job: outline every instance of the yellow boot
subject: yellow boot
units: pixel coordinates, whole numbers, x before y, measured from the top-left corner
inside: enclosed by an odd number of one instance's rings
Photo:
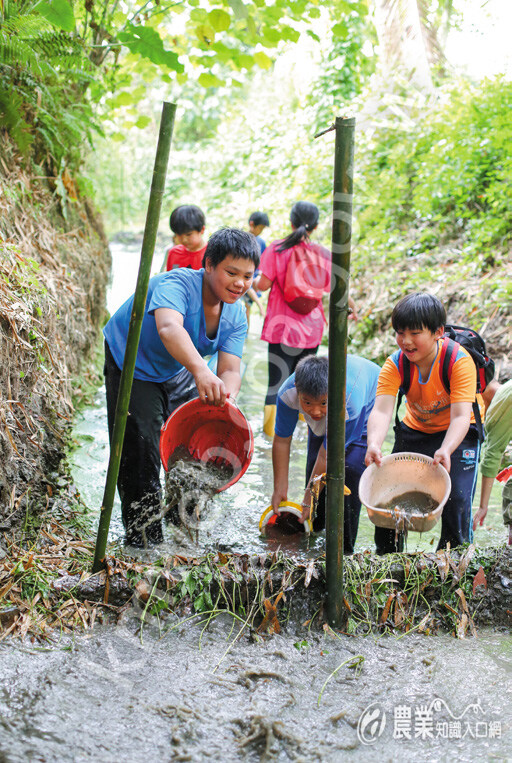
[[[276,405],[264,405],[264,411],[263,430],[266,435],[270,437],[274,437],[274,432],[276,416]]]

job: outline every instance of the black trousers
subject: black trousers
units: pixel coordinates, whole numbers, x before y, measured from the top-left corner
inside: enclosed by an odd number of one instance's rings
[[[299,361],[304,357],[317,354],[318,347],[305,349],[291,347],[278,343],[275,344],[269,343],[268,354],[268,388],[265,400],[265,405],[276,405],[279,388],[294,371]]]
[[[451,464],[450,475],[452,486],[450,496],[444,507],[441,518],[441,533],[437,549],[445,548],[448,542],[452,548],[472,540],[473,535],[471,515],[472,511],[472,503],[476,486],[480,446],[476,426],[471,425],[464,439],[451,455]],[[434,434],[427,434],[413,429],[400,422],[395,434],[393,453],[404,451],[415,452],[431,457],[441,445],[445,435],[445,431]],[[404,550],[404,534],[387,528],[375,527],[376,553],[381,554]]]
[[[198,395],[192,375],[184,368],[179,374],[169,381],[159,383],[134,379],[131,394],[117,485],[122,507],[122,517],[128,543],[141,547],[161,542],[163,538],[161,521],[162,511],[160,474],[161,464],[159,452],[160,428],[172,412],[184,402]],[[121,371],[116,364],[106,342],[104,373],[105,379],[109,437],[112,443],[114,420],[121,375]]]
[[[360,479],[365,467],[364,460],[367,446],[365,437],[360,443],[349,445],[345,452],[345,484],[351,491],[350,495],[344,497],[344,554],[353,554],[357,536],[361,505],[358,493]],[[306,469],[306,486],[311,475],[319,450],[324,438],[320,436],[314,435],[308,428],[308,445]],[[317,513],[313,523],[313,528],[315,532],[325,528],[325,487],[320,494],[317,509]]]

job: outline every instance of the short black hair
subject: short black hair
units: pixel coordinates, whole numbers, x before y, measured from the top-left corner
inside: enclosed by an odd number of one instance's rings
[[[260,211],[256,211],[251,214],[249,218],[249,223],[252,222],[255,227],[260,225],[269,226],[270,224],[268,215],[265,213]]]
[[[295,386],[298,393],[308,395],[316,399],[323,397],[328,393],[328,370],[329,362],[327,357],[307,356],[299,361],[295,370]]]
[[[255,238],[252,234],[237,228],[223,228],[213,233],[209,239],[203,259],[203,268],[207,259],[208,259],[214,268],[223,261],[229,255],[236,259],[246,259],[250,260],[254,263],[255,269],[259,266],[260,258],[260,248]]]
[[[201,209],[195,205],[180,205],[173,210],[170,216],[169,223],[171,229],[173,233],[179,235],[188,233],[195,230],[201,232],[205,226],[205,216]]]
[[[437,297],[426,292],[415,292],[401,299],[394,307],[391,318],[393,328],[395,332],[407,329],[414,330],[428,329],[432,333],[434,333],[446,324],[446,312],[444,307]]]

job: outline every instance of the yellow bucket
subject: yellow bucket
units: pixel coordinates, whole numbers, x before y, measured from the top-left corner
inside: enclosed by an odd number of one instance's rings
[[[289,501],[282,501],[279,505],[278,510],[278,514],[283,514],[287,513],[298,518],[302,517],[302,506],[296,503]],[[273,525],[278,517],[273,512],[271,504],[262,514],[259,521],[259,528],[261,532],[268,524]],[[307,519],[304,523],[304,530],[306,534],[309,534],[313,529],[311,520]],[[273,521],[271,519],[275,517]]]

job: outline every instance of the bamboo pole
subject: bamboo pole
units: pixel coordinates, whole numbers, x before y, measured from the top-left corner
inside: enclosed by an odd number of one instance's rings
[[[334,127],[336,132],[333,192],[332,257],[332,281],[329,310],[329,368],[327,430],[326,513],[326,559],[327,613],[329,624],[334,627],[341,627],[343,612],[343,564],[345,453],[346,370],[348,319],[348,304],[351,244],[354,144],[355,118],[336,118]]]
[[[164,102],[163,106],[151,187],[141,252],[139,269],[128,333],[117,403],[103,500],[98,529],[92,572],[98,572],[104,565],[106,547],[121,457],[136,359],[138,348],[160,215],[176,109],[176,104]]]

